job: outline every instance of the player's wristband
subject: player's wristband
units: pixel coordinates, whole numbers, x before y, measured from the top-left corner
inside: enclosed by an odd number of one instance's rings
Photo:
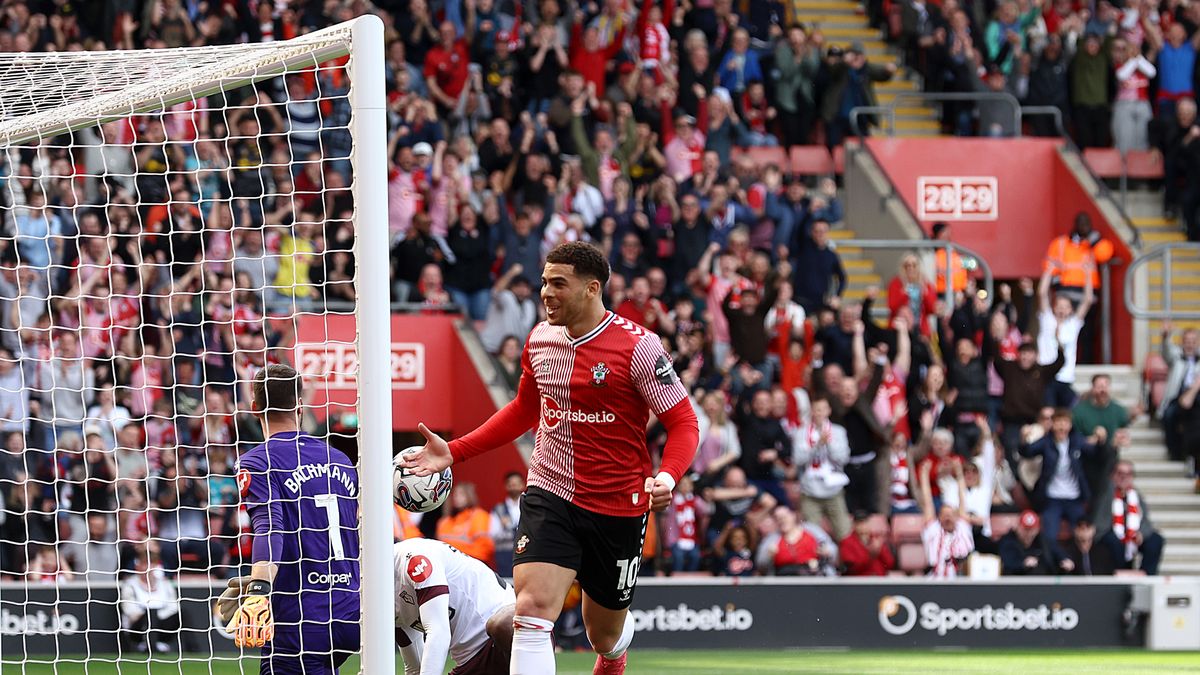
[[[260,580],[256,579],[248,583],[245,592],[247,596],[252,596],[261,595],[266,596],[271,593],[271,583],[265,580]]]
[[[676,481],[670,474],[664,471],[660,471],[656,476],[655,479],[667,485],[670,492],[676,488]]]

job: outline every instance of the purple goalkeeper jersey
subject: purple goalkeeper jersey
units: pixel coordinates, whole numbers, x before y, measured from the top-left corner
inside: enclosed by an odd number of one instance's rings
[[[238,459],[238,484],[254,530],[253,561],[273,561],[278,567],[271,594],[272,609],[277,630],[299,629],[301,624],[360,621],[359,581],[358,488],[357,472],[345,454],[318,439],[301,432],[283,432],[273,436]]]

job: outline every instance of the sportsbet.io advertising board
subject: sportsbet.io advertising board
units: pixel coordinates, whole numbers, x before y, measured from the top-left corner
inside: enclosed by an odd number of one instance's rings
[[[632,608],[639,647],[682,649],[715,648],[804,648],[1057,647],[1078,648],[1142,645],[1140,636],[1132,643],[1124,635],[1121,619],[1136,581],[1089,584],[1066,583],[1052,578],[1032,583],[991,583],[824,579],[678,580],[640,578]],[[52,587],[5,584],[0,585],[0,649],[7,657],[98,652],[117,651],[117,588],[112,584],[89,587],[73,584]],[[232,651],[236,648],[213,619],[212,604],[226,585],[184,582],[181,586],[185,649],[192,652]]]
[[[1049,578],[1045,584],[995,584],[912,582],[859,583],[845,580],[804,580],[784,585],[773,579],[736,584],[659,585],[652,580],[641,580],[633,607],[639,646],[673,648],[777,648],[800,647],[898,648],[911,647],[1086,647],[1125,645],[1121,617],[1131,597],[1130,583],[1062,585]]]

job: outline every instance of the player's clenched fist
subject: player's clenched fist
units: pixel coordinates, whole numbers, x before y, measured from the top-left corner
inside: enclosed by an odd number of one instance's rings
[[[652,511],[659,512],[663,511],[670,505],[672,498],[672,493],[675,486],[675,482],[673,478],[665,472],[660,472],[655,478],[647,478],[645,484],[645,491],[649,493],[650,499],[650,507]]]
[[[226,627],[227,632],[233,635],[235,644],[239,647],[246,648],[262,647],[274,637],[274,628],[269,595],[271,588],[269,583],[263,580],[255,580],[246,585],[246,596]]]

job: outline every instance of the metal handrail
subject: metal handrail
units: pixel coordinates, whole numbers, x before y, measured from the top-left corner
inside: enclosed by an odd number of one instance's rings
[[[1158,245],[1137,257],[1131,262],[1125,275],[1124,292],[1124,300],[1128,311],[1136,319],[1170,319],[1193,320],[1200,319],[1200,310],[1176,310],[1172,308],[1173,252],[1184,250],[1200,254],[1200,243],[1186,242],[1176,242]],[[1137,306],[1134,287],[1138,268],[1147,263],[1161,258],[1163,265],[1161,282],[1162,286],[1162,309],[1154,310]]]
[[[857,138],[864,138],[863,129],[859,126],[859,120],[860,116],[870,114],[883,113],[887,115],[889,123],[888,130],[888,136],[894,136],[895,126],[895,109],[890,106],[877,106],[857,106],[851,109],[849,118],[849,122],[852,131]]]
[[[945,102],[968,101],[978,102],[987,101],[1002,101],[1009,104],[1013,111],[1014,137],[1020,137],[1022,133],[1022,117],[1021,106],[1017,98],[1006,92],[899,92],[895,96],[888,107],[892,109],[894,118],[894,110],[902,99],[917,99],[928,102]]]
[[[1008,103],[1013,108],[1014,133],[1016,137],[1021,136],[1022,114],[1022,107],[1015,97],[1006,92],[899,92],[887,106],[859,106],[851,109],[849,121],[852,130],[856,136],[863,137],[862,130],[858,123],[859,116],[867,114],[886,113],[889,122],[888,135],[894,137],[896,128],[896,108],[902,99],[916,99],[927,102],[980,101],[996,100]]]
[[[1063,138],[1069,140],[1069,136],[1066,132],[1061,109],[1055,106],[1035,106],[1025,105],[1020,108],[1022,124],[1026,116],[1038,116],[1047,115],[1053,118],[1055,125],[1055,130],[1058,136]]]
[[[990,302],[994,295],[994,279],[990,266],[978,253],[964,246],[949,241],[921,239],[912,240],[904,239],[846,239],[835,242],[840,246],[857,247],[867,249],[906,250],[935,250],[940,249],[946,251],[945,284],[944,298],[948,308],[954,307],[953,270],[953,257],[950,252],[958,252],[962,259],[971,258],[975,260],[984,276],[984,289]]]

